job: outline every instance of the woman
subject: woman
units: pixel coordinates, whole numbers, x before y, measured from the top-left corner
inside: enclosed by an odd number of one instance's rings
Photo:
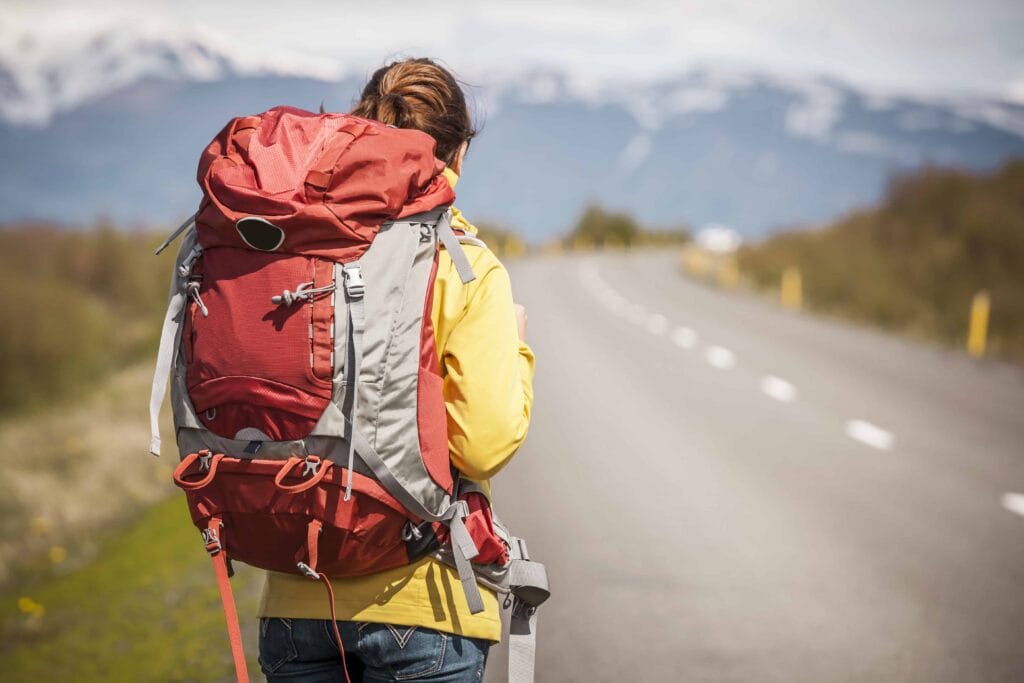
[[[509,275],[493,253],[483,247],[466,244],[465,249],[477,278],[464,286],[447,252],[442,249],[434,289],[432,317],[444,387],[451,462],[460,472],[489,489],[488,480],[506,464],[526,437],[532,404],[533,353],[525,342],[526,315],[523,308],[513,303]],[[455,571],[428,557],[411,565],[363,577],[333,580],[339,626],[351,681],[481,681],[489,645],[500,638],[499,606],[495,593],[484,590],[485,611],[471,615]],[[387,65],[373,74],[352,114],[403,128],[417,128],[436,139],[436,156],[447,163],[444,176],[454,187],[462,170],[464,156],[475,133],[464,95],[453,75],[429,59],[412,59]],[[269,682],[313,683],[344,680],[341,656],[334,641],[321,585],[296,575],[269,573],[260,610],[259,661]],[[452,226],[473,235],[478,231],[455,208]]]

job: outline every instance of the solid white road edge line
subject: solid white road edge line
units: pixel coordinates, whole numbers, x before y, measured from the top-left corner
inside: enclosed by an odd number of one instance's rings
[[[732,351],[724,347],[718,346],[709,346],[705,352],[705,360],[712,366],[721,369],[730,369],[736,365],[736,356]]]
[[[865,421],[857,419],[847,421],[845,428],[845,432],[847,436],[868,446],[881,450],[890,450],[893,446],[895,442],[895,436],[891,433],[877,426]]]
[[[772,398],[781,402],[788,403],[793,402],[796,398],[798,393],[796,387],[792,384],[781,378],[771,375],[763,377],[760,384],[761,390],[764,394]]]

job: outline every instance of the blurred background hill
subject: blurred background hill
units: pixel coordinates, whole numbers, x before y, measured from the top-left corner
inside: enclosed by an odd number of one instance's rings
[[[462,208],[473,218],[514,226],[530,242],[546,240],[567,228],[586,204],[597,202],[653,225],[725,223],[747,236],[758,236],[784,225],[817,223],[879,199],[890,175],[932,163],[985,171],[1024,151],[1024,105],[991,97],[881,93],[828,76],[796,76],[759,67],[709,63],[685,67],[652,78],[588,77],[554,67],[524,67],[464,73],[484,132],[474,144],[458,192]],[[244,54],[236,40],[160,22],[126,32],[110,28],[87,35],[73,52],[33,44],[22,50],[0,50],[0,77],[5,93],[0,103],[0,140],[7,162],[0,169],[0,220],[37,219],[90,226],[100,215],[120,224],[172,224],[190,213],[199,199],[194,173],[200,151],[231,116],[255,113],[279,104],[344,111],[351,107],[371,65],[290,56],[272,48],[256,56]]]

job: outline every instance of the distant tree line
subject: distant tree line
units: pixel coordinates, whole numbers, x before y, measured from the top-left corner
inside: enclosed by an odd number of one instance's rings
[[[587,206],[564,242],[566,248],[617,247],[682,244],[690,239],[689,231],[684,227],[657,230],[643,226],[628,213],[609,211],[596,204]]]

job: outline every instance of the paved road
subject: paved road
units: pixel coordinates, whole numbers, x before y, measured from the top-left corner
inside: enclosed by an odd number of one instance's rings
[[[512,264],[514,294],[530,311],[530,338],[538,357],[534,422],[526,446],[495,484],[498,509],[548,565],[557,595],[541,612],[538,681],[689,681],[796,682],[861,681],[1024,681],[1024,501],[1005,494],[1024,491],[1024,373],[1003,365],[982,363],[843,325],[790,314],[752,296],[719,291],[680,277],[672,253],[558,256]]]

